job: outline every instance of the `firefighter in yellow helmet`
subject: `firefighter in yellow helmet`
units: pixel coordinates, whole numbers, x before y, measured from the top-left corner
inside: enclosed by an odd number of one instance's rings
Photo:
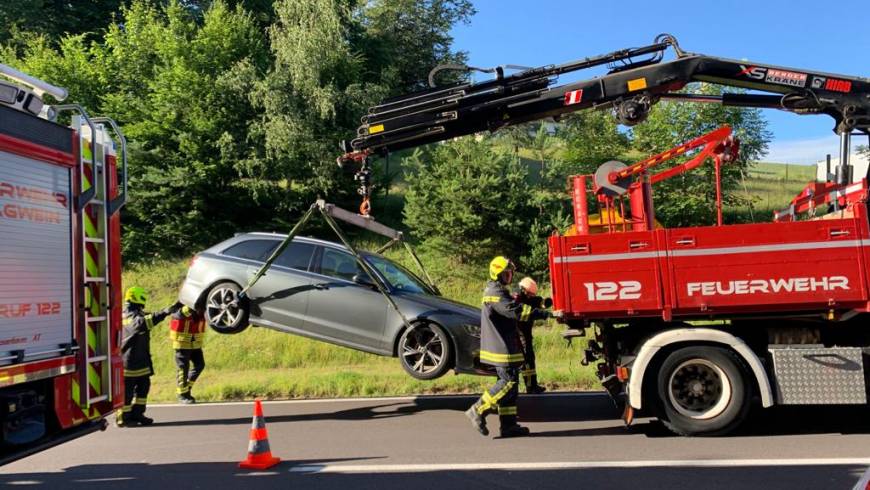
[[[498,412],[500,423],[500,437],[528,436],[530,430],[517,424],[517,401],[519,368],[523,364],[524,359],[518,334],[518,322],[523,306],[510,295],[508,288],[512,281],[514,266],[506,257],[498,256],[491,261],[489,270],[490,280],[486,286],[482,302],[481,319],[481,337],[480,358],[481,362],[495,367],[498,380],[466,413],[476,430],[484,436],[490,434],[486,424],[486,415]]]
[[[148,297],[146,291],[140,287],[130,287],[125,294],[125,305],[123,313],[123,324],[121,348],[124,368],[124,378],[125,391],[123,408],[116,413],[116,424],[119,428],[137,425],[151,425],[153,420],[145,416],[147,397],[150,390],[150,376],[154,374],[150,351],[150,330],[179,307],[179,303],[155,313],[145,313],[145,307]]]
[[[519,283],[519,290],[515,299],[522,304],[522,308],[518,325],[525,361],[521,374],[528,394],[540,394],[547,390],[538,384],[532,331],[535,321],[550,318],[550,313],[544,309],[552,306],[552,301],[549,297],[545,299],[537,295],[538,290],[537,283],[530,277],[525,277]]]
[[[175,352],[175,359],[177,368],[176,375],[176,390],[178,401],[187,404],[192,404],[196,402],[192,394],[193,385],[201,374],[205,367],[205,362],[202,347],[205,334],[205,322],[203,312],[185,305],[173,314],[170,323],[170,336]]]

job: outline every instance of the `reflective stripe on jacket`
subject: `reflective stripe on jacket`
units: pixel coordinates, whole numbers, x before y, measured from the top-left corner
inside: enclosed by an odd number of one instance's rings
[[[205,323],[204,318],[191,308],[185,306],[173,314],[170,323],[170,338],[172,341],[174,349],[201,349],[205,333]]]
[[[141,306],[129,302],[125,307],[123,314],[122,342],[121,346],[124,369],[124,375],[129,377],[144,376],[149,376],[153,374],[153,367],[150,352],[150,330],[167,316],[168,312],[163,311],[150,314],[146,314]]]
[[[513,300],[505,286],[496,281],[489,281],[484,292],[481,311],[481,340],[480,359],[482,363],[497,366],[518,366],[523,364],[524,359],[518,334],[518,323],[522,310],[522,305]]]
[[[519,300],[522,304],[522,307],[519,320],[519,326],[522,331],[527,331],[531,329],[536,320],[546,319],[548,317],[546,310],[542,309],[543,302],[543,298],[539,296],[524,296],[520,295]]]

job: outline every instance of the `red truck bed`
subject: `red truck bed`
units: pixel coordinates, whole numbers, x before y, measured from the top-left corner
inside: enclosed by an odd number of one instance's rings
[[[667,321],[675,317],[721,317],[730,315],[843,311],[852,310],[869,311],[867,264],[870,259],[870,233],[866,204],[862,202],[851,207],[849,217],[793,222],[717,226],[619,232],[572,236],[553,236],[549,240],[554,309],[561,311],[566,320],[588,320],[639,317],[660,317]]]

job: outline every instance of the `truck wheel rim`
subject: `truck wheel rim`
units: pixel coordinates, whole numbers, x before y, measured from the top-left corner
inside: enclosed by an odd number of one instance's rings
[[[685,361],[672,371],[668,385],[668,389],[670,404],[679,414],[693,419],[702,420],[714,418],[724,412],[731,400],[732,394],[732,385],[727,375],[718,365],[705,359],[698,358]]]
[[[235,325],[239,315],[239,308],[237,302],[237,294],[235,290],[227,287],[221,287],[212,291],[209,295],[206,307],[206,314],[209,324],[219,327],[231,327]]]
[[[410,367],[412,371],[422,374],[428,374],[438,369],[443,362],[444,352],[444,348],[442,340],[430,327],[420,326],[407,334],[401,347],[403,362]]]

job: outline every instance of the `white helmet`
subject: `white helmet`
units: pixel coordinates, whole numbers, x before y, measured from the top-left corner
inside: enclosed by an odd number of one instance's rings
[[[519,283],[519,287],[529,294],[532,295],[536,295],[538,290],[537,283],[530,277],[524,277]]]

